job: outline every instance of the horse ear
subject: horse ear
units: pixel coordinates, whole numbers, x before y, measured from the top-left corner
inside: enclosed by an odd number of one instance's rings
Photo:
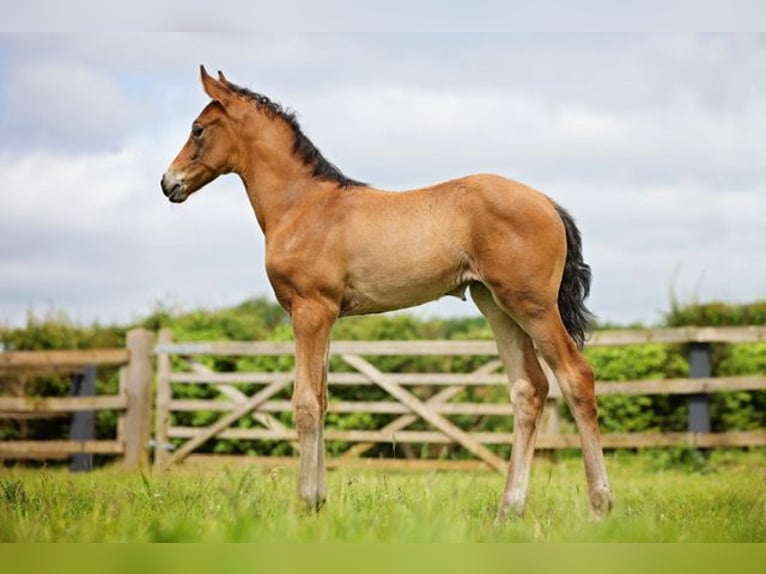
[[[200,69],[201,80],[204,90],[211,99],[216,100],[225,105],[231,98],[231,93],[226,85],[210,76],[201,64]]]

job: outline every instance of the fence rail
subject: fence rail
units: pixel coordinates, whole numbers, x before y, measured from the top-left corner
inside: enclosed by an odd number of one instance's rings
[[[0,459],[52,459],[72,457],[74,470],[86,470],[92,467],[92,455],[97,454],[118,455],[127,468],[135,468],[148,462],[152,395],[154,335],[149,331],[137,329],[128,333],[125,349],[33,351],[0,352],[0,376],[6,379],[26,379],[55,375],[71,376],[73,394],[76,390],[80,396],[63,397],[13,396],[0,396],[0,419],[24,420],[72,416],[70,440],[0,440]],[[95,396],[96,366],[119,366],[119,394]],[[101,410],[120,411],[115,438],[108,440],[94,440],[95,411]]]
[[[501,367],[494,341],[340,341],[331,343],[330,354],[353,372],[329,372],[328,381],[331,391],[330,414],[371,413],[396,417],[379,429],[326,428],[325,440],[356,444],[327,461],[329,466],[377,466],[408,468],[428,466],[505,469],[506,463],[488,446],[512,444],[511,432],[471,432],[449,419],[455,415],[512,416],[510,403],[456,401],[463,390],[507,386],[507,377],[497,370]],[[173,343],[168,331],[161,333],[155,350],[159,357],[157,419],[157,442],[162,445],[181,444],[174,453],[164,449],[156,452],[155,463],[161,468],[184,461],[264,462],[277,465],[296,463],[293,457],[238,457],[197,454],[195,449],[212,439],[283,441],[294,444],[298,434],[274,415],[292,410],[289,399],[274,397],[292,382],[292,374],[268,372],[213,372],[198,361],[200,357],[290,356],[295,346],[288,342],[217,342]],[[700,448],[766,445],[766,431],[711,433],[709,419],[709,393],[766,390],[766,376],[711,377],[709,349],[712,343],[743,343],[766,342],[766,326],[727,328],[687,328],[604,331],[594,333],[587,345],[595,347],[656,343],[689,345],[690,379],[614,381],[597,381],[597,395],[687,395],[690,411],[688,432],[658,433],[603,434],[604,448],[625,448],[686,445]],[[400,356],[484,357],[488,362],[471,373],[414,373],[382,372],[368,361],[369,357]],[[359,459],[376,444],[405,445],[459,445],[474,456],[474,460]],[[558,385],[552,381],[546,421],[536,444],[543,449],[580,448],[577,434],[561,434],[556,408],[561,395]],[[388,394],[387,400],[361,401],[332,401],[332,389],[347,386],[377,386]],[[197,411],[226,413],[214,423],[204,428],[172,424],[173,414]],[[206,385],[219,392],[215,399],[173,398],[173,389],[183,385]],[[231,428],[244,417],[252,417],[253,428]],[[240,384],[258,387],[252,397],[240,390]],[[184,370],[174,370],[172,358],[187,361]],[[408,428],[418,421],[428,430]]]
[[[654,343],[672,344],[695,343],[749,343],[766,342],[766,326],[745,326],[741,327],[690,327],[646,329],[605,330],[593,332],[587,342],[588,346],[597,347],[631,345]],[[332,343],[332,354],[347,354],[387,356],[392,355],[481,355],[496,356],[497,352],[494,341],[419,340],[415,341],[337,341]],[[177,343],[168,339],[159,343],[154,350],[159,354],[184,355],[252,356],[268,356],[289,355],[294,352],[294,342],[211,342]]]
[[[160,331],[156,344],[154,334],[141,329],[129,332],[125,349],[0,352],[0,378],[32,378],[52,375],[72,377],[73,390],[95,386],[97,367],[111,365],[121,368],[118,394],[97,396],[87,391],[68,397],[0,396],[0,418],[23,422],[30,419],[72,417],[70,440],[0,440],[0,459],[85,458],[97,453],[120,457],[126,467],[136,468],[149,462],[149,444],[154,445],[154,464],[161,469],[179,463],[220,461],[276,465],[295,464],[297,457],[232,456],[208,455],[197,452],[205,442],[218,439],[284,442],[297,455],[297,434],[288,421],[292,409],[288,393],[294,377],[290,371],[214,372],[199,360],[203,357],[268,357],[293,356],[294,344],[287,342],[173,342],[169,330]],[[512,444],[511,432],[475,431],[455,417],[512,417],[513,410],[503,391],[503,402],[496,402],[497,388],[508,384],[493,341],[338,341],[331,344],[332,363],[343,368],[329,372],[331,416],[351,416],[361,413],[384,417],[380,428],[335,428],[329,424],[324,438],[346,449],[328,459],[328,466],[407,468],[487,468],[505,470],[506,463],[496,449]],[[710,345],[766,342],[766,327],[619,330],[595,332],[587,344],[595,347],[655,343],[688,345],[691,378],[658,380],[597,381],[597,395],[684,395],[690,407],[687,432],[603,434],[605,448],[631,448],[685,445],[701,448],[766,445],[766,430],[718,433],[710,432],[709,399],[710,393],[766,390],[766,374],[730,377],[713,377],[710,371]],[[388,372],[377,367],[373,357],[469,357],[478,367],[471,372]],[[554,381],[537,445],[544,449],[579,448],[579,438],[557,419],[560,389]],[[379,445],[395,445],[398,453],[412,454],[414,445],[430,448],[432,455],[443,447],[460,447],[473,458],[466,460],[364,457]],[[95,440],[92,431],[94,411],[111,410],[120,412],[115,439]],[[368,400],[331,400],[350,386],[378,387],[378,398]],[[176,417],[201,411],[213,414],[214,422],[205,427],[173,422]],[[205,385],[215,393],[215,398],[181,398],[176,391],[186,385]],[[235,426],[245,418],[249,429]],[[156,394],[151,390],[156,375]],[[155,435],[151,440],[152,415]]]
[[[25,370],[27,372],[33,371],[49,373],[60,373],[79,370],[86,365],[107,365],[128,363],[130,357],[128,349],[97,349],[93,350],[66,350],[44,351],[21,351],[0,353],[0,373],[11,371]]]

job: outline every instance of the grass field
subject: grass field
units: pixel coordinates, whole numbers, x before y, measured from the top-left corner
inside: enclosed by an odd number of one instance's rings
[[[706,461],[678,462],[678,458],[662,453],[636,455],[610,454],[607,461],[615,494],[614,514],[603,522],[590,519],[581,460],[572,456],[554,463],[538,459],[533,470],[527,514],[522,518],[494,527],[494,511],[504,482],[501,476],[488,472],[430,472],[334,471],[329,474],[329,501],[319,514],[301,512],[294,504],[294,468],[181,469],[161,475],[128,474],[109,468],[86,474],[73,474],[61,469],[0,469],[0,542],[246,541],[251,542],[752,542],[766,542],[766,450],[747,453],[716,452]]]

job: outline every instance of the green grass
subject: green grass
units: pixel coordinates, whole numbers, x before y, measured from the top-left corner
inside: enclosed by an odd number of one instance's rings
[[[0,542],[232,541],[281,542],[766,542],[766,453],[762,450],[749,453],[714,453],[708,461],[661,455],[610,455],[607,462],[615,495],[615,508],[609,520],[593,521],[588,508],[581,459],[569,458],[553,463],[540,459],[534,464],[527,513],[523,518],[493,527],[494,514],[504,479],[491,472],[438,472],[394,473],[378,471],[336,471],[329,473],[329,501],[321,513],[304,513],[294,504],[294,470],[286,468],[267,471],[256,468],[185,470],[146,476],[105,469],[88,474],[71,474],[61,469],[0,469]]]

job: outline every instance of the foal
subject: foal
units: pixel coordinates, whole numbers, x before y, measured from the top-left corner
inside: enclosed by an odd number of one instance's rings
[[[491,327],[509,380],[515,420],[512,455],[498,517],[524,512],[536,435],[549,386],[537,358],[538,352],[553,370],[578,427],[592,508],[598,515],[608,514],[612,503],[600,440],[592,369],[580,353],[590,315],[584,305],[590,286],[590,269],[582,260],[580,235],[571,217],[546,196],[517,182],[493,175],[475,175],[404,193],[383,192],[343,176],[303,134],[294,116],[266,97],[233,84],[220,73],[215,80],[201,67],[202,84],[211,101],[193,122],[190,137],[162,178],[161,187],[170,202],[179,203],[223,173],[239,174],[265,238],[267,273],[277,298],[290,315],[295,336],[296,366],[293,403],[300,446],[299,495],[311,509],[320,507],[326,497],[323,429],[327,405],[327,370],[331,327],[338,317],[400,309],[448,295],[463,296],[467,288]]]

